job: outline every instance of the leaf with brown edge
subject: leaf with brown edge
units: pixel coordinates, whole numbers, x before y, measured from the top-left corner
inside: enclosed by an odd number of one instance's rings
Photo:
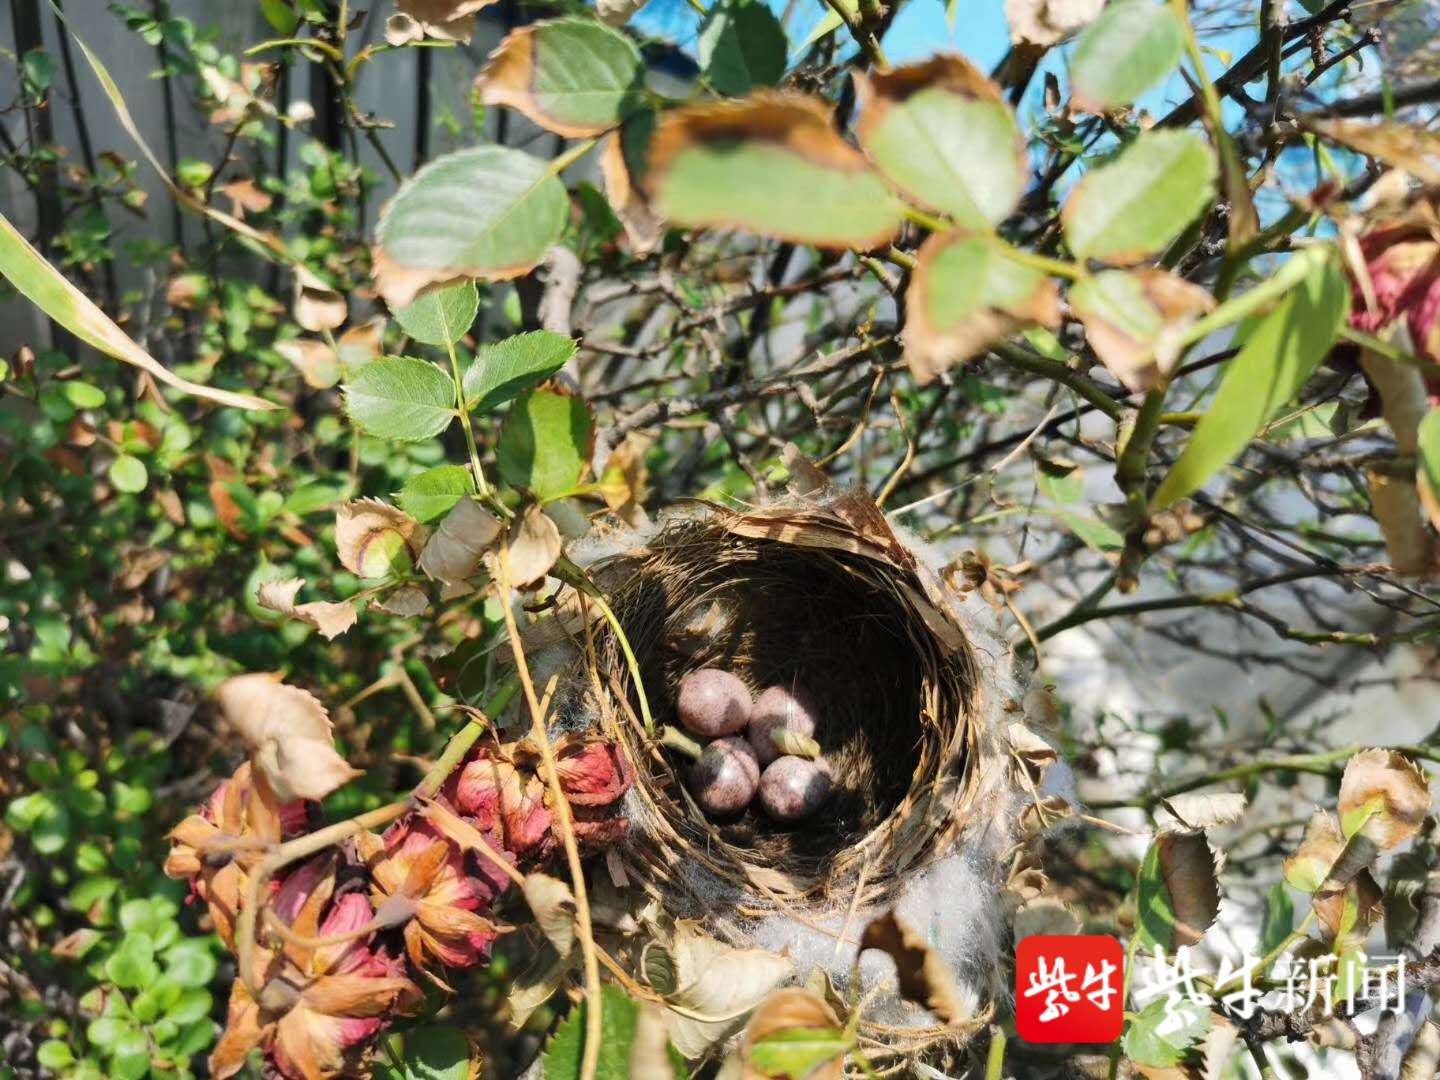
[[[481,567],[482,557],[502,531],[502,522],[472,499],[462,498],[440,523],[423,548],[417,567],[430,578],[447,583],[463,581],[471,576]]]
[[[1382,850],[1388,850],[1411,838],[1418,832],[1431,805],[1429,788],[1424,776],[1414,762],[1394,750],[1371,749],[1360,752],[1351,758],[1342,777],[1338,800],[1341,833],[1348,839],[1361,834]]]
[[[845,1054],[853,1043],[840,1020],[827,1001],[808,989],[786,988],[771,993],[756,1009],[746,1027],[741,1049],[745,1080],[766,1080],[783,1077],[789,1080],[839,1080],[843,1075]]]
[[[361,578],[373,579],[408,570],[421,553],[427,537],[426,529],[408,515],[382,500],[366,498],[343,503],[337,510],[335,539],[338,558],[343,566]]]
[[[952,232],[932,235],[921,248],[906,296],[907,321],[904,332],[904,357],[917,381],[924,385],[955,364],[978,355],[990,345],[1028,326],[1059,327],[1060,314],[1057,288],[1045,274],[1010,257],[1009,248],[996,238]]]
[[[1312,897],[1312,906],[1317,919],[1331,940],[1344,940],[1363,939],[1384,913],[1384,895],[1369,869],[1362,869],[1339,888],[1324,887]]]
[[[1247,797],[1242,793],[1190,793],[1172,796],[1161,800],[1161,804],[1176,820],[1183,827],[1190,830],[1199,830],[1233,823],[1243,817],[1247,804]]]
[[[544,129],[571,138],[599,135],[617,126],[642,104],[643,63],[637,46],[621,33],[589,18],[569,17],[535,22],[511,31],[493,52],[477,78],[476,87],[484,104],[512,107]]]
[[[1283,874],[1285,882],[1302,893],[1314,894],[1328,878],[1345,844],[1333,816],[1324,810],[1317,809],[1308,822],[1299,848],[1285,860]]]
[[[497,0],[396,0],[397,12],[415,21],[426,36],[441,40],[461,42],[468,42],[473,34],[476,13]]]
[[[1145,854],[1137,880],[1137,933],[1143,945],[1158,945],[1167,950],[1198,943],[1218,915],[1219,902],[1218,871],[1216,857],[1203,832],[1171,832],[1159,833]]]
[[[646,187],[649,164],[649,149],[656,122],[654,110],[642,110],[628,118],[619,129],[608,136],[602,145],[598,160],[607,198],[625,230],[626,236],[635,255],[646,255],[657,249],[664,234],[664,223],[652,209]]]
[[[318,630],[329,641],[344,633],[356,623],[358,615],[355,605],[350,602],[313,601],[301,604],[296,604],[296,598],[304,583],[303,578],[268,581],[258,585],[257,600],[261,606],[306,623]]]
[[[829,107],[814,97],[763,91],[745,99],[685,107],[667,112],[660,121],[651,148],[650,186],[656,211],[669,222],[690,227],[733,228],[813,246],[832,248],[872,248],[893,240],[903,221],[902,207],[870,164],[833,129]]]
[[[1089,343],[1106,368],[1133,392],[1145,392],[1167,382],[1179,358],[1178,337],[1197,319],[1215,308],[1215,300],[1206,290],[1164,270],[1149,268],[1131,272],[1103,271],[1078,282],[1070,290],[1067,298],[1072,310],[1084,325]]]
[[[960,55],[939,55],[927,61],[869,75],[857,73],[855,79],[861,114],[855,129],[858,139],[874,163],[899,191],[926,207],[951,215],[962,229],[984,231],[1000,223],[1014,210],[1024,189],[1028,173],[1024,141],[1000,87]]]
[[[568,957],[575,946],[575,929],[576,901],[570,888],[565,882],[546,874],[536,872],[525,875],[522,891],[538,926],[560,957]]]
[[[298,799],[320,800],[361,772],[348,765],[334,749],[331,723],[322,704],[308,691],[283,683],[279,674],[258,673],[232,677],[220,685],[215,694],[223,717],[241,734],[250,749],[253,763],[280,801]]]
[[[973,1007],[958,985],[954,975],[943,957],[929,947],[924,938],[907,927],[893,910],[869,923],[860,940],[860,951],[873,948],[883,951],[895,961],[901,997],[927,1009],[945,1024],[960,1024],[973,1016]]]
[[[665,950],[674,966],[676,989],[666,995],[666,1021],[675,1047],[687,1058],[697,1057],[738,1027],[742,1021],[792,970],[792,961],[787,957],[759,949],[738,949],[709,937],[690,922],[679,922]]]
[[[536,505],[532,505],[510,527],[505,541],[509,584],[511,588],[524,589],[541,583],[561,555],[562,542],[557,525]],[[484,556],[492,576],[497,580],[501,579],[499,560],[491,551]]]

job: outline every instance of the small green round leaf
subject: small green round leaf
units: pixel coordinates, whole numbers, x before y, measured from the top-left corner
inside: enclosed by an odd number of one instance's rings
[[[111,464],[108,471],[109,479],[117,490],[128,493],[137,493],[144,490],[148,482],[148,472],[143,462],[130,454],[121,454]]]
[[[64,385],[66,395],[70,401],[76,408],[89,409],[99,408],[105,404],[106,398],[104,391],[92,384],[80,381],[68,381]]]

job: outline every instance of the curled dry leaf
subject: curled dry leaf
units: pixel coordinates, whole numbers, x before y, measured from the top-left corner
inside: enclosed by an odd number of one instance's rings
[[[424,26],[412,16],[398,11],[389,16],[386,21],[384,33],[387,44],[397,48],[414,41],[419,40],[425,36]]]
[[[1197,944],[1213,923],[1218,913],[1220,899],[1216,857],[1203,832],[1163,832],[1157,836],[1154,846],[1158,861],[1159,882],[1168,895],[1169,941],[1158,942],[1170,948]]]
[[[264,213],[273,203],[273,197],[258,188],[252,179],[236,179],[220,186],[220,190],[232,200],[236,216],[243,219],[245,212]]]
[[[429,599],[424,590],[415,585],[405,585],[393,591],[376,605],[380,610],[393,615],[404,617],[413,617],[423,614],[429,605]]]
[[[1408,173],[1427,184],[1440,184],[1440,136],[1420,126],[1397,123],[1374,123],[1354,119],[1317,117],[1303,121],[1302,126],[1321,137]]]
[[[1104,7],[1105,0],[1005,0],[1005,13],[1012,42],[1047,47],[1055,45],[1096,18]]]
[[[666,1021],[674,1045],[685,1058],[698,1057],[731,1031],[789,974],[792,966],[790,959],[761,949],[737,949],[704,935],[693,923],[680,922],[666,951],[674,967],[674,991],[666,996]]]
[[[1162,800],[1161,804],[1185,829],[1198,830],[1229,824],[1238,820],[1243,814],[1247,805],[1247,797],[1241,793],[1190,793],[1178,795]]]
[[[875,948],[888,954],[895,962],[901,996],[927,1009],[945,1024],[963,1023],[974,1015],[974,1004],[969,995],[962,993],[953,973],[943,957],[929,947],[924,938],[905,925],[893,910],[871,922],[862,934],[859,950]]]
[[[473,34],[476,13],[497,0],[396,0],[397,11],[418,23],[426,36],[440,40],[468,42]]]
[[[660,121],[652,144],[649,183],[657,210],[666,220],[693,227],[730,227],[820,247],[869,249],[891,241],[903,222],[900,205],[863,156],[834,131],[830,109],[816,98],[763,91],[743,99],[668,110]],[[752,177],[756,171],[769,173],[768,184],[740,183],[741,174]]]
[[[542,581],[559,558],[562,550],[561,538],[557,526],[538,506],[533,504],[510,527],[505,542],[508,559],[508,577],[510,587],[521,589],[532,587]],[[500,581],[501,576],[497,558],[492,551],[485,556],[492,577]]]
[[[344,633],[356,623],[358,615],[355,605],[350,602],[335,602],[315,601],[299,604],[295,603],[298,592],[304,586],[304,579],[296,578],[263,582],[257,590],[257,599],[261,606],[306,623],[318,630],[329,641]]]
[[[606,25],[617,28],[625,25],[645,4],[648,0],[596,0],[595,8],[596,14],[600,21]]]
[[[316,333],[335,329],[344,323],[348,315],[348,307],[345,297],[302,266],[297,266],[293,310],[295,321],[305,330]]]
[[[1087,339],[1106,368],[1133,392],[1145,392],[1167,382],[1178,361],[1180,336],[1202,315],[1214,309],[1215,299],[1204,289],[1166,271],[1152,268],[1130,272],[1105,270],[1071,288],[1068,303],[1085,328]]]
[[[552,876],[537,872],[527,874],[524,881],[523,892],[537,925],[560,957],[568,957],[574,948],[576,938],[575,931],[576,900],[569,886],[564,882]]]
[[[1425,778],[1416,764],[1395,750],[1371,749],[1356,754],[1348,763],[1342,778],[1338,799],[1341,833],[1348,838],[1360,834],[1375,843],[1380,850],[1388,850],[1413,837],[1418,831],[1430,807],[1430,792]]]
[[[644,179],[648,164],[648,145],[655,121],[653,114],[646,113],[632,118],[620,129],[607,137],[601,149],[598,160],[607,198],[625,230],[626,236],[635,254],[646,255],[657,249],[664,234],[663,222],[653,210],[644,187]]]
[[[343,566],[360,577],[369,579],[385,577],[392,572],[407,570],[419,556],[427,538],[426,530],[410,516],[381,500],[367,498],[343,503],[337,510],[335,538],[338,558]]]
[[[757,1007],[746,1028],[741,1048],[744,1080],[762,1080],[774,1077],[787,1077],[791,1080],[842,1080],[844,1069],[844,1057],[849,1040],[836,1013],[823,998],[807,989],[787,988],[773,992]]]
[[[1291,887],[1308,894],[1316,892],[1330,875],[1331,870],[1344,847],[1344,840],[1332,815],[1317,808],[1307,825],[1300,846],[1284,863],[1284,879]]]
[[[275,343],[274,349],[299,371],[307,385],[315,389],[327,389],[339,383],[342,372],[335,353],[325,342],[315,339],[298,338]]]
[[[1365,473],[1372,513],[1384,539],[1388,563],[1395,574],[1402,576],[1423,576],[1432,573],[1440,562],[1434,537],[1425,525],[1426,514],[1414,473],[1389,469],[1378,463],[1365,468]]]
[[[321,800],[350,779],[362,774],[347,764],[334,749],[331,723],[323,706],[310,692],[282,683],[278,674],[259,673],[232,677],[221,684],[215,695],[224,718],[241,733],[250,749],[253,762],[280,801],[304,799]]]
[[[481,567],[482,557],[502,531],[501,521],[471,499],[466,498],[459,501],[440,523],[423,548],[418,563],[419,569],[432,579],[448,583],[460,582],[472,576]]]
[[[980,354],[991,344],[1030,325],[1058,328],[1060,317],[1058,293],[1053,282],[1042,273],[1011,258],[1005,245],[992,238],[954,232],[933,234],[921,248],[906,296],[908,318],[904,332],[904,358],[919,383],[927,383],[955,364]]]
[[[1007,735],[1012,751],[1025,766],[1034,781],[1038,783],[1048,768],[1057,758],[1057,751],[1044,739],[1023,724],[1012,723],[1007,726]]]

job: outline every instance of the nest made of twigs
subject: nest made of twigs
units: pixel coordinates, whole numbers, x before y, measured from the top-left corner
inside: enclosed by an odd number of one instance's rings
[[[676,915],[674,901],[689,889],[694,908],[714,900],[694,892],[697,866],[741,892],[738,914],[759,914],[777,907],[818,912],[884,901],[907,871],[923,866],[947,846],[975,812],[984,745],[977,722],[986,666],[963,627],[958,599],[940,577],[899,540],[867,494],[818,490],[758,509],[736,510],[705,504],[671,518],[641,547],[604,559],[591,567],[633,651],[656,727],[675,722],[675,688],[687,672],[714,665],[738,674],[755,692],[775,684],[804,687],[818,700],[818,739],[834,770],[835,788],[815,818],[780,826],[754,807],[734,822],[711,821],[695,804],[684,784],[684,760],[658,746],[641,721],[640,698],[619,641],[603,622],[595,622],[575,681],[604,724],[619,732],[638,776],[632,801],[636,830],[626,861]]]

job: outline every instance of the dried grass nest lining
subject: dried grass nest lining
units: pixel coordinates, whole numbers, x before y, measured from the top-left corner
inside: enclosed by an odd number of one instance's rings
[[[598,623],[585,684],[600,691],[600,708],[619,728],[638,774],[637,794],[650,820],[638,822],[655,843],[637,845],[637,853],[664,879],[677,859],[698,860],[724,879],[744,879],[760,897],[825,904],[829,893],[864,872],[868,902],[892,879],[925,861],[965,823],[978,745],[972,723],[979,685],[979,664],[939,580],[902,546],[863,492],[742,512],[710,507],[668,523],[641,549],[591,567],[635,652],[656,725],[675,722],[675,689],[684,673],[707,666],[727,667],[757,691],[773,684],[802,685],[819,699],[821,723],[817,736],[834,769],[836,785],[819,815],[798,825],[779,826],[754,807],[735,823],[713,823],[689,799],[677,757],[653,749],[638,719],[638,698],[617,640]]]

